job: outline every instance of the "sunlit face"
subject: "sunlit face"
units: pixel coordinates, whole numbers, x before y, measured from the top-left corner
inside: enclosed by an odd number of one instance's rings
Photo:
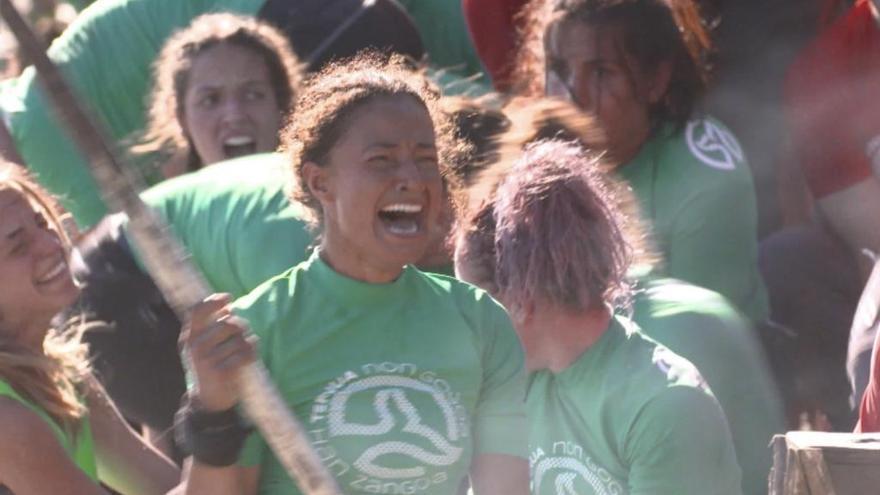
[[[344,253],[345,258],[383,270],[393,271],[421,259],[432,239],[432,230],[437,224],[443,195],[433,124],[429,113],[421,103],[409,96],[378,96],[359,107],[345,119],[343,134],[332,147],[323,166],[306,164],[309,187],[321,203],[324,220],[324,248],[335,253]]]
[[[621,28],[597,27],[577,20],[553,23],[548,30],[545,46],[545,90],[547,95],[568,99],[583,110],[593,114],[604,131],[612,158],[619,163],[625,163],[637,154],[641,146],[648,138],[651,131],[650,106],[664,96],[668,82],[664,70],[659,69],[652,75],[645,74],[638,66],[637,62],[624,53]]]
[[[35,347],[40,345],[53,316],[76,299],[78,292],[68,266],[67,251],[58,233],[47,221],[47,216],[37,204],[15,189],[3,188],[0,192],[0,291],[0,333],[24,345]]]
[[[269,70],[263,58],[252,50],[228,43],[223,43],[207,49],[198,55],[192,65],[184,98],[184,105],[181,125],[191,141],[204,166],[220,161],[250,154],[274,151],[277,147],[283,109],[281,110],[271,83]]]

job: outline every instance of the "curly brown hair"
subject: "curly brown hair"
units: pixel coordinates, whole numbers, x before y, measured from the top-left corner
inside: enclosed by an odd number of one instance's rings
[[[433,122],[441,170],[447,181],[446,165],[460,158],[463,144],[455,139],[449,120],[439,107],[439,89],[403,57],[398,55],[384,56],[370,50],[347,60],[331,62],[319,72],[308,79],[296,101],[297,114],[281,133],[281,150],[288,155],[292,165],[293,177],[289,185],[289,194],[291,199],[305,206],[308,214],[307,220],[313,229],[320,228],[323,216],[320,204],[305,184],[303,165],[309,161],[323,167],[331,149],[347,131],[351,115],[358,109],[379,97],[407,97],[413,99],[427,110]]]
[[[173,34],[164,45],[153,65],[153,88],[150,96],[148,125],[141,142],[132,149],[135,154],[146,154],[158,152],[168,156],[181,151],[187,152],[189,169],[201,168],[202,163],[183,128],[184,100],[192,67],[200,54],[217,45],[228,44],[251,50],[263,59],[269,72],[270,82],[280,109],[285,114],[289,114],[303,75],[301,65],[284,35],[274,27],[251,17],[227,13],[215,13],[198,16],[188,27]]]
[[[671,122],[680,127],[687,123],[706,87],[710,67],[709,60],[712,48],[709,34],[696,4],[691,0],[532,0],[522,11],[525,27],[519,51],[517,68],[514,76],[516,89],[521,93],[534,96],[544,94],[545,57],[547,34],[552,27],[573,21],[599,26],[617,27],[622,29],[622,49],[635,60],[641,70],[651,72],[660,62],[672,62],[671,80],[665,94],[650,110],[652,118],[657,122]]]

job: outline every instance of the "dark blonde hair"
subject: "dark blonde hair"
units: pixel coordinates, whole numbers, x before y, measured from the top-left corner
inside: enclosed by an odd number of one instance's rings
[[[192,67],[199,55],[211,48],[223,44],[227,44],[251,50],[265,62],[269,73],[270,82],[281,112],[286,115],[290,112],[302,75],[300,64],[284,35],[274,27],[251,17],[226,13],[216,13],[199,16],[188,27],[175,33],[166,42],[153,65],[153,87],[150,97],[148,125],[142,143],[134,147],[135,154],[159,152],[169,155],[181,150],[188,150],[190,168],[199,168],[201,162],[182,127],[184,100]]]
[[[626,239],[626,225],[629,220],[618,207],[621,186],[604,174],[599,155],[586,151],[576,144],[557,141],[541,141],[527,146],[521,157],[509,167],[497,187],[495,197],[478,208],[459,229],[460,255],[477,270],[512,312],[530,302],[547,302],[575,310],[588,310],[604,304],[618,305],[627,303],[631,290],[625,278],[632,259],[632,250]]]
[[[86,411],[79,397],[79,388],[89,373],[86,349],[74,335],[63,335],[57,329],[50,329],[43,345],[44,354],[40,354],[0,335],[0,379],[8,383],[17,393],[43,410],[60,426],[70,432],[74,432]],[[32,203],[42,209],[50,226],[57,232],[65,246],[70,247],[70,241],[62,226],[62,211],[55,200],[19,166],[8,162],[0,162],[0,189],[10,189],[20,192]],[[4,325],[0,314],[0,328]]]
[[[705,89],[708,79],[711,42],[699,10],[693,0],[533,0],[523,9],[525,28],[518,56],[515,87],[524,94],[533,95],[544,94],[547,36],[551,28],[572,21],[603,27],[619,27],[622,31],[622,50],[636,61],[640,70],[651,71],[661,62],[670,62],[672,66],[671,80],[666,92],[660,100],[650,108],[652,118],[658,122],[668,121],[682,127],[691,116],[698,101]],[[629,78],[635,78],[634,69],[629,68]]]
[[[289,191],[291,198],[306,207],[309,222],[313,228],[319,227],[322,220],[321,205],[305,184],[303,167],[308,161],[324,167],[329,152],[348,129],[351,115],[358,109],[380,97],[408,97],[425,108],[433,122],[441,169],[445,176],[445,165],[459,158],[461,144],[454,138],[448,120],[438,106],[439,91],[424,75],[416,71],[403,57],[396,55],[385,57],[373,52],[366,52],[347,60],[332,62],[307,81],[297,100],[296,107],[300,110],[281,134],[281,148],[289,157],[293,173]]]

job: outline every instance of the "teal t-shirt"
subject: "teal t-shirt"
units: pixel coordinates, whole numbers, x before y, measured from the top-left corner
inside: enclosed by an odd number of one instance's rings
[[[650,278],[639,280],[634,300],[632,319],[641,329],[643,333],[692,363],[704,378],[724,411],[729,423],[737,456],[743,472],[743,491],[748,495],[766,494],[768,476],[772,461],[769,443],[773,435],[785,431],[785,419],[781,399],[761,345],[750,322],[717,293],[674,279]]]
[[[75,436],[64,430],[43,410],[20,395],[5,381],[0,380],[0,397],[8,397],[20,403],[32,411],[47,423],[64,450],[69,454],[74,463],[94,481],[98,482],[94,445],[89,421],[85,418],[79,426]],[[2,492],[2,485],[0,485],[0,492]]]
[[[304,424],[317,451],[345,494],[392,493],[455,494],[475,455],[489,452],[526,457],[526,420],[524,412],[523,354],[505,311],[483,291],[456,280],[406,267],[396,281],[386,284],[366,284],[336,273],[315,252],[309,260],[270,280],[234,303],[235,312],[247,319],[258,337],[261,359],[292,410]],[[300,494],[258,433],[248,439],[240,463],[261,466],[259,494]]]
[[[733,134],[719,122],[709,117],[689,121],[683,130],[675,131],[669,124],[663,127],[644,145],[637,156],[619,169],[619,173],[631,186],[640,204],[642,215],[648,222],[657,248],[664,258],[664,274],[720,293],[754,321],[765,320],[769,312],[766,290],[757,266],[757,216],[755,192],[750,171],[742,148]]]
[[[462,8],[461,1],[437,0],[398,0],[412,18],[420,33],[432,65],[442,73],[449,73],[444,77],[440,75],[435,76],[441,86],[447,89],[446,94],[477,93],[481,94],[490,91],[491,82],[488,78],[471,40]],[[482,87],[478,90],[470,92],[466,86],[458,87],[454,81],[455,78],[465,78]]]
[[[201,14],[214,11],[228,11],[255,15],[265,0],[99,0],[84,10],[49,49],[49,56],[58,66],[83,104],[95,115],[100,117],[112,141],[117,142],[144,127],[151,64],[167,38],[172,32],[189,24],[191,20]],[[106,212],[95,183],[88,172],[87,163],[65,131],[57,122],[53,111],[44,97],[33,68],[28,68],[15,81],[4,85],[0,94],[0,109],[22,157],[30,170],[36,174],[41,184],[60,199],[64,207],[72,213],[81,227],[87,227],[97,222]],[[142,170],[149,179],[152,174]]]
[[[543,370],[530,374],[527,395],[527,411],[530,417],[529,460],[533,495],[576,493],[582,495],[624,494],[635,495],[740,495],[740,472],[726,420],[722,411],[693,365],[640,333],[632,323],[617,316],[599,340],[569,367],[558,373]]]
[[[159,184],[142,194],[143,200],[166,219],[214,290],[229,293],[236,297],[245,295],[261,283],[306,259],[314,239],[306,224],[302,206],[289,200],[285,193],[289,165],[281,154],[260,154],[222,162]]]

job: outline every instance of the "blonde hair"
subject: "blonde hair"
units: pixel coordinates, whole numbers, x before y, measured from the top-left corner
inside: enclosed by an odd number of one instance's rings
[[[43,343],[43,355],[0,335],[0,380],[4,381],[25,399],[43,410],[60,426],[68,432],[75,432],[80,420],[85,416],[86,409],[79,397],[82,384],[90,372],[85,345],[80,342],[81,324],[66,325],[72,330],[50,329]],[[0,190],[11,189],[21,193],[43,210],[50,226],[57,231],[65,246],[70,247],[70,239],[62,227],[62,211],[55,200],[20,167],[12,163],[0,162]]]

